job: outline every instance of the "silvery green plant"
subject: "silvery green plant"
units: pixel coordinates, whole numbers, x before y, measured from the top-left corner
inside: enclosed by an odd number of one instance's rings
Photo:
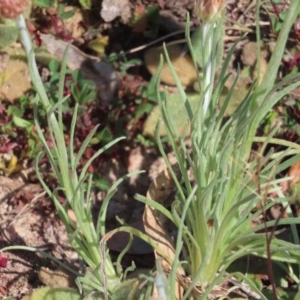
[[[280,192],[279,183],[287,179],[276,179],[278,174],[300,159],[300,147],[296,144],[273,138],[274,130],[269,136],[257,138],[256,133],[262,119],[282,97],[300,85],[299,74],[286,76],[281,82],[275,84],[276,75],[279,67],[291,26],[300,12],[300,4],[298,0],[292,0],[265,75],[260,83],[254,82],[244,100],[230,118],[224,119],[226,108],[232,96],[237,79],[229,91],[223,105],[219,105],[220,94],[226,81],[230,75],[226,73],[236,43],[229,52],[216,79],[217,70],[224,33],[223,29],[224,15],[224,0],[197,0],[196,5],[196,13],[199,17],[200,25],[194,36],[190,39],[188,19],[186,35],[191,54],[195,64],[195,68],[202,67],[202,75],[198,77],[198,85],[200,89],[199,102],[196,110],[192,110],[189,99],[180,82],[165,49],[165,54],[186,110],[191,131],[191,152],[185,145],[185,136],[180,134],[173,121],[168,92],[162,97],[159,91],[161,64],[156,76],[157,92],[162,120],[167,131],[169,140],[181,171],[182,179],[177,179],[165,153],[159,135],[159,125],[157,131],[157,140],[162,154],[176,184],[177,194],[172,205],[172,214],[166,213],[162,205],[155,203],[155,208],[166,215],[179,229],[176,244],[176,255],[169,278],[170,292],[167,299],[175,299],[175,281],[178,264],[183,254],[187,273],[191,278],[191,283],[184,293],[183,299],[207,299],[216,286],[227,278],[226,269],[236,260],[249,254],[269,258],[267,248],[272,260],[296,264],[300,264],[300,246],[295,224],[300,222],[300,218],[288,218],[266,222],[254,227],[251,222],[273,205],[275,201],[286,207],[293,197],[287,198]],[[277,224],[283,224],[291,226],[295,242],[289,242],[273,237],[269,242],[270,232],[258,233]],[[274,153],[273,149],[264,151],[269,143],[287,146],[287,151]],[[263,145],[251,161],[250,157],[254,141],[260,141]],[[190,294],[196,285],[201,287],[202,294],[197,296]],[[137,199],[150,205],[154,202],[139,195]],[[258,51],[259,53],[259,25],[257,25]],[[276,200],[271,197],[272,193],[280,195]],[[257,4],[257,19],[260,5],[259,0]],[[299,283],[299,274],[295,274],[296,282]],[[187,174],[191,170],[193,181]],[[257,287],[251,286],[259,294]]]
[[[87,269],[86,274],[80,274],[48,254],[31,247],[19,246],[12,246],[1,249],[1,251],[20,249],[38,252],[52,259],[77,275],[78,290],[83,290],[83,295],[89,295],[90,299],[135,299],[139,281],[132,279],[124,282],[119,271],[113,264],[105,244],[100,245],[100,241],[105,234],[105,221],[108,202],[115,192],[119,183],[131,175],[122,177],[109,189],[99,212],[96,224],[93,223],[91,197],[92,177],[86,172],[94,159],[122,138],[116,139],[97,151],[84,166],[81,171],[77,170],[80,160],[97,129],[97,125],[83,142],[77,154],[75,153],[74,144],[75,129],[78,109],[78,104],[74,109],[70,132],[70,138],[68,146],[65,140],[62,113],[63,105],[67,98],[63,96],[66,67],[66,56],[63,60],[58,90],[58,104],[52,105],[49,100],[37,68],[34,53],[34,48],[23,16],[21,14],[16,20],[16,24],[19,31],[21,41],[27,56],[30,76],[36,92],[34,107],[34,119],[37,132],[45,150],[44,154],[38,155],[35,165],[38,177],[44,189],[52,199],[59,215],[66,228],[70,244],[78,254],[80,259],[85,262]],[[39,171],[39,160],[45,153],[58,181],[58,187],[54,190],[50,189]],[[48,132],[52,145],[51,149],[39,124],[39,114],[40,108],[45,109],[48,123]],[[66,204],[62,205],[58,199],[59,192],[65,196]],[[70,216],[69,211],[74,211],[75,218]],[[61,299],[62,295],[59,294],[53,298]],[[38,298],[39,291],[33,296]],[[68,293],[68,290],[62,290],[62,293]],[[55,292],[51,290],[49,293]],[[66,48],[65,57],[67,52]]]

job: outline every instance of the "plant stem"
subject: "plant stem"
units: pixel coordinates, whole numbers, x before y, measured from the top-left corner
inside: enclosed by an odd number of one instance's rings
[[[212,70],[212,58],[213,60],[212,53],[212,42],[211,27],[215,24],[207,23],[203,23],[202,28],[203,37],[202,44],[202,51],[204,60],[203,69],[204,80],[203,83],[204,83],[203,88],[204,94],[203,113],[205,117],[210,103],[213,89],[212,79],[212,75],[214,70]]]
[[[32,41],[30,40],[30,36],[26,25],[25,20],[23,15],[20,15],[16,20],[16,24],[20,34],[20,39],[23,45],[28,60],[30,76],[32,81],[32,83],[36,89],[44,106],[46,110],[50,108],[50,102],[44,89],[42,80],[41,80],[35,60],[33,53],[34,50],[32,45]]]
[[[34,55],[34,51],[33,47],[27,27],[25,21],[24,16],[20,15],[16,20],[16,24],[20,33],[20,38],[26,53],[28,61],[30,76],[33,84],[40,98],[36,98],[36,104],[38,104],[38,100],[41,100],[42,104],[48,115],[49,127],[53,132],[55,139],[54,139],[57,146],[56,152],[59,163],[60,170],[62,174],[61,179],[62,177],[63,182],[59,183],[65,188],[64,191],[69,202],[73,197],[73,192],[72,185],[70,181],[68,162],[67,148],[66,147],[63,133],[56,118],[54,111],[51,111],[51,104],[45,91],[43,83],[39,74],[37,66]]]

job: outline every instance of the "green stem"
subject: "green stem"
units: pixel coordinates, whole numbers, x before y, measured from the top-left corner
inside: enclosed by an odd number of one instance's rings
[[[20,34],[20,39],[22,43],[26,53],[28,61],[29,67],[30,76],[33,84],[45,109],[47,113],[49,112],[48,116],[49,126],[52,130],[55,138],[55,142],[57,146],[56,152],[63,181],[60,185],[65,188],[66,196],[69,202],[73,197],[73,192],[72,185],[70,181],[69,171],[68,164],[68,157],[64,137],[54,113],[51,109],[51,104],[45,91],[43,83],[39,74],[37,66],[34,55],[34,51],[33,47],[27,27],[23,15],[21,15],[16,19],[16,24]],[[36,104],[38,105],[38,100],[36,100]]]
[[[212,40],[213,36],[211,34],[211,26],[214,26],[214,24],[208,23],[203,23],[202,26],[203,37],[202,44],[202,51],[204,60],[203,63],[203,88],[204,94],[203,113],[205,117],[211,100],[213,85],[212,78],[215,70],[212,70],[213,62],[211,61],[215,58],[212,57]]]

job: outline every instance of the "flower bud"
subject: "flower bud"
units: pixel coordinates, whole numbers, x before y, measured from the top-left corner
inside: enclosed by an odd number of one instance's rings
[[[14,19],[18,17],[19,15],[23,13],[25,9],[27,4],[27,0],[0,0],[0,17],[8,19]]]
[[[209,22],[216,17],[217,14],[222,11],[223,8],[225,3],[225,0],[196,0],[195,7],[195,13],[198,18],[202,21],[205,22]]]

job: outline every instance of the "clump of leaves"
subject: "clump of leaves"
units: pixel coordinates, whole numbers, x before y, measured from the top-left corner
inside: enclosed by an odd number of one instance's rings
[[[300,218],[290,218],[268,221],[253,227],[252,221],[273,205],[271,194],[279,195],[275,201],[285,206],[293,197],[286,197],[282,194],[277,175],[300,158],[299,145],[280,140],[272,139],[276,128],[266,137],[260,139],[255,137],[257,131],[260,127],[260,123],[274,105],[280,101],[282,97],[300,85],[300,82],[293,82],[300,74],[289,75],[276,85],[274,85],[290,27],[300,10],[300,3],[296,0],[292,1],[281,29],[276,46],[261,82],[252,84],[244,99],[229,118],[225,119],[225,111],[231,99],[237,80],[232,85],[219,109],[220,94],[229,76],[226,72],[234,47],[229,51],[216,85],[214,83],[219,49],[223,34],[221,29],[224,15],[217,9],[208,9],[209,5],[220,5],[221,1],[202,6],[200,1],[196,2],[205,14],[215,12],[220,14],[211,19],[206,15],[200,16],[201,22],[197,31],[199,39],[190,39],[188,26],[186,31],[187,39],[196,69],[199,65],[203,66],[203,76],[198,75],[198,84],[200,92],[196,109],[192,107],[191,97],[185,93],[165,48],[166,58],[179,90],[178,96],[181,100],[191,129],[191,150],[185,144],[186,131],[179,130],[174,115],[171,96],[166,92],[163,97],[157,93],[161,115],[169,140],[177,160],[177,165],[171,165],[160,141],[160,122],[156,135],[161,152],[168,167],[160,176],[155,183],[160,188],[146,198],[138,195],[137,199],[147,204],[149,215],[144,216],[146,231],[156,241],[155,252],[163,261],[164,273],[169,274],[167,287],[159,283],[165,293],[156,292],[155,296],[168,295],[168,299],[182,298],[187,299],[216,299],[219,291],[218,285],[227,280],[227,269],[238,259],[249,254],[268,258],[282,266],[282,262],[289,264],[299,264],[300,259],[299,252],[298,235],[295,224],[300,222]],[[287,242],[268,233],[268,229],[279,224],[290,226],[293,233],[292,241]],[[162,228],[163,219],[169,219],[178,229],[176,242],[173,246],[167,230]],[[169,211],[161,198],[166,189],[171,189],[176,186],[177,193]],[[276,153],[272,150],[264,152],[269,143],[290,146],[287,151]],[[258,152],[258,159],[251,160],[252,145],[257,140],[263,142],[263,146]],[[243,275],[239,274],[262,298],[266,299],[262,292]],[[150,220],[157,225],[160,230],[159,236],[148,227]],[[158,92],[163,62],[161,62],[156,79]],[[181,279],[185,275],[192,277],[189,282]],[[294,157],[287,159],[294,152]]]
[[[78,166],[81,159],[97,129],[96,125],[83,141],[76,156],[74,149],[75,131],[79,105],[75,105],[70,128],[69,140],[65,139],[63,119],[64,105],[68,98],[64,96],[64,87],[66,68],[66,51],[61,68],[61,73],[58,84],[57,103],[51,103],[38,72],[31,41],[23,16],[17,18],[17,24],[19,29],[22,42],[28,58],[30,74],[37,93],[34,102],[34,123],[45,153],[39,153],[35,163],[37,175],[43,187],[51,198],[66,229],[70,244],[87,266],[86,274],[81,275],[71,269],[70,271],[78,275],[77,281],[81,292],[86,296],[92,293],[94,297],[106,299],[133,299],[139,289],[139,279],[126,280],[120,276],[119,270],[114,267],[109,253],[104,243],[99,243],[105,234],[105,220],[108,203],[110,199],[116,191],[117,186],[130,175],[119,179],[109,190],[104,200],[96,222],[93,222],[91,197],[92,177],[87,171],[94,160],[107,149],[123,138],[117,138],[97,151],[80,170]],[[43,179],[39,169],[39,161],[46,154],[58,182],[58,188],[54,191]],[[40,125],[39,108],[46,112],[46,120],[50,136],[45,135]],[[1,250],[26,249],[30,251],[42,252],[28,247],[7,247]],[[63,193],[66,200],[66,205],[62,205],[59,199],[58,193]],[[51,147],[46,139],[50,140]]]

